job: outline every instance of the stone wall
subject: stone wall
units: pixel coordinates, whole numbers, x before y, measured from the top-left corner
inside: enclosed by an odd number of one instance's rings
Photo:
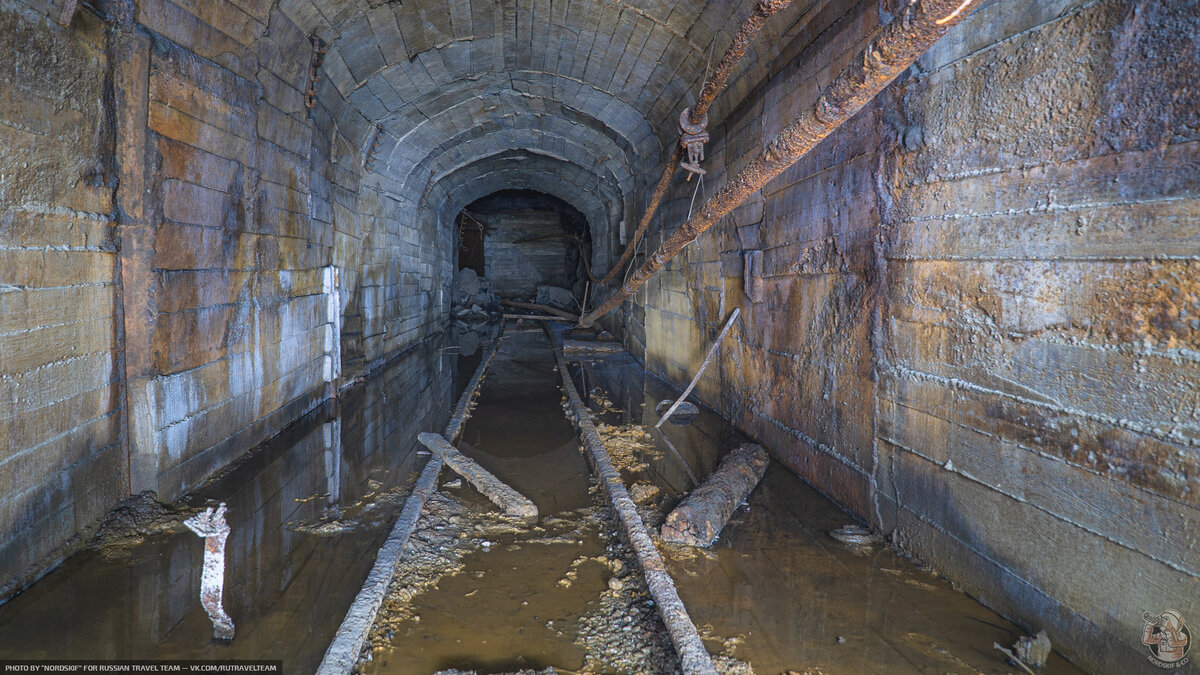
[[[1046,628],[1058,649],[1089,670],[1107,673],[1155,671],[1141,642],[1143,612],[1174,608],[1187,617],[1200,616],[1200,508],[1198,321],[1200,105],[1200,16],[1194,2],[1057,1],[986,2],[876,101],[670,265],[628,310],[632,346],[654,371],[681,385],[689,379],[728,312],[741,306],[744,318],[724,347],[722,364],[703,378],[697,394],[769,446],[780,460],[859,517],[883,529],[972,594],[1031,630]],[[709,154],[709,185],[719,185],[827,83],[895,4],[865,1],[852,11],[823,9],[795,38],[773,74],[720,119]],[[751,302],[743,285],[743,261],[750,250],[761,250],[761,302]],[[685,217],[694,185],[676,186],[661,219],[668,231]]]
[[[0,35],[10,49],[15,38],[29,53],[0,62],[0,289],[0,522],[0,598],[8,595],[68,553],[83,528],[99,519],[128,489],[127,467],[120,441],[120,309],[116,279],[118,267],[112,192],[111,127],[105,123],[104,79],[108,64],[104,23],[82,14],[69,34],[35,9],[7,4],[0,9]],[[62,79],[45,78],[52,71]]]
[[[390,187],[368,167],[356,127],[330,95],[311,110],[304,104],[312,49],[308,36],[268,0],[100,2],[64,18],[64,2],[2,0],[0,38],[15,55],[0,71],[7,92],[0,103],[0,134],[7,149],[0,158],[0,258],[0,339],[4,340],[0,424],[9,442],[0,455],[5,491],[0,506],[0,599],[19,589],[68,553],[120,497],[150,489],[163,501],[177,497],[335,392],[340,383],[367,372],[440,327],[448,287],[451,234],[437,229],[432,211],[401,206],[384,196]]]

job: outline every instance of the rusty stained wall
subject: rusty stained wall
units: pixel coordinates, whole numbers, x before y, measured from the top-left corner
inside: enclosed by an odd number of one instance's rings
[[[11,49],[14,36],[29,53],[0,62],[0,297],[0,547],[0,597],[6,596],[69,552],[82,528],[100,518],[128,489],[117,414],[120,407],[116,241],[113,218],[110,151],[113,131],[105,125],[103,84],[108,63],[103,23],[82,15],[71,36],[56,28],[44,15],[20,6],[0,10],[0,34]],[[59,72],[61,81],[44,78],[46,72]]]
[[[1031,630],[1047,629],[1057,648],[1090,671],[1116,673],[1153,671],[1141,642],[1142,612],[1176,608],[1186,617],[1200,616],[1200,285],[1200,94],[1200,6],[1195,2],[987,2],[865,110],[670,266],[629,310],[631,344],[652,369],[680,385],[690,379],[727,312],[740,305],[744,320],[698,389],[700,396],[769,446],[789,467],[866,521],[882,528],[975,596]],[[745,162],[793,111],[808,103],[889,7],[866,1],[855,11],[815,18],[793,44],[797,54],[723,121],[710,149],[709,185],[716,185]],[[751,303],[743,292],[741,259],[749,249],[763,250],[763,303]],[[694,185],[677,186],[661,222],[681,223]]]
[[[68,28],[57,24],[61,2],[3,0],[0,10],[10,51],[0,130],[20,153],[5,152],[0,253],[8,262],[0,291],[0,336],[5,342],[0,419],[9,440],[0,455],[6,493],[0,502],[0,598],[25,585],[68,552],[121,496],[146,490],[172,500],[330,395],[335,352],[342,349],[343,380],[364,373],[436,328],[450,274],[433,262],[449,258],[449,235],[435,233],[432,216],[388,201],[377,177],[363,170],[362,143],[351,123],[333,124],[336,97],[309,112],[302,96],[309,77],[310,40],[268,1],[99,3],[102,19],[81,8]],[[326,294],[322,269],[333,264],[340,269],[339,287]],[[329,312],[333,292],[343,309],[340,321]],[[340,322],[346,339],[333,333]]]

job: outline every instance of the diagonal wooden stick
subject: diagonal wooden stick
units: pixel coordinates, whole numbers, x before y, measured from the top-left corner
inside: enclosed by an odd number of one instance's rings
[[[666,422],[692,391],[716,354],[723,339],[732,326],[734,322],[740,314],[740,308],[735,308],[730,315],[722,329],[716,338],[705,359],[689,384],[679,397],[663,415],[654,427],[661,428],[662,424]]]

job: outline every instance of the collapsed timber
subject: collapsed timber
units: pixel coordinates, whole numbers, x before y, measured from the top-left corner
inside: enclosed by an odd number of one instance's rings
[[[879,32],[822,93],[814,105],[802,112],[776,136],[759,156],[723,186],[668,238],[617,291],[579,320],[579,326],[588,327],[633,295],[644,283],[702,233],[764,187],[768,182],[809,153],[820,142],[853,116],[914,62],[951,28],[966,18],[976,0],[916,0]]]
[[[429,458],[392,529],[380,550],[364,585],[352,604],[328,649],[317,671],[319,675],[345,675],[352,672],[385,597],[388,586],[394,575],[404,548],[416,525],[426,501],[436,488],[436,482],[444,461],[434,454]],[[471,406],[486,373],[498,351],[504,334],[504,322],[502,319],[495,334],[491,348],[481,361],[462,394],[443,432],[443,437],[452,443],[459,437],[470,413]]]
[[[700,637],[650,536],[618,472],[615,468],[591,419],[590,413],[578,394],[567,368],[565,359],[553,333],[546,327],[546,332],[554,353],[564,392],[567,397],[566,409],[569,417],[576,426],[590,462],[620,521],[628,542],[633,549],[659,613],[667,629],[685,674],[716,674],[716,668]]]

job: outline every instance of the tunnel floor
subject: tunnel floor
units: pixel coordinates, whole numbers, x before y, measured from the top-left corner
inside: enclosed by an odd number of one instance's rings
[[[399,462],[346,411],[385,399],[383,413],[430,419],[424,428],[436,428],[449,406],[420,412],[421,400],[369,386],[335,408],[314,412],[214,482],[157,516],[162,527],[127,533],[115,543],[79,553],[0,609],[0,658],[219,658],[282,659],[286,672],[312,672],[359,587],[420,463],[412,452]],[[373,633],[364,673],[425,674],[452,668],[485,672],[551,668],[558,672],[671,672],[674,659],[665,633],[604,499],[591,480],[574,432],[563,414],[552,354],[541,330],[509,330],[462,437],[462,450],[537,504],[541,518],[535,526],[517,526],[496,517],[489,502],[447,470],[404,554],[398,579]],[[829,531],[853,522],[848,514],[775,462],[711,550],[658,545],[708,649],[726,672],[789,673],[1015,673],[991,644],[1011,645],[1023,631],[953,588],[932,570],[883,545],[851,548],[829,537]],[[592,408],[615,464],[640,500],[641,517],[654,530],[691,482],[665,436],[699,477],[709,475],[724,452],[747,439],[703,407],[692,423],[654,430],[656,403],[678,394],[623,355],[574,357],[571,374]],[[214,500],[229,502],[232,531],[226,599],[239,631],[232,643],[215,643],[198,597],[199,539],[177,525],[183,516]],[[423,355],[425,367],[441,369],[456,357],[460,374],[470,374],[479,357],[438,356],[434,345]],[[1055,653],[1044,673],[1080,673]]]

